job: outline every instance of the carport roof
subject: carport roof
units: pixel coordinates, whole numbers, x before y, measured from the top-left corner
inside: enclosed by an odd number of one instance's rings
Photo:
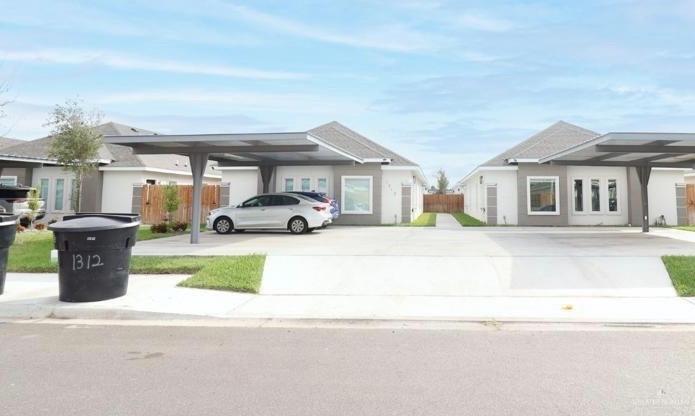
[[[179,154],[184,155],[207,153],[209,159],[219,161],[221,166],[287,165],[307,165],[364,163],[363,159],[353,154],[330,145],[305,132],[291,132],[287,133],[254,133],[232,134],[189,134],[134,136],[107,136],[104,140],[108,143],[130,146],[136,154]]]
[[[695,133],[657,133],[635,132],[611,132],[540,159],[538,163],[548,163],[562,165],[600,166],[635,166],[673,168],[695,168]]]

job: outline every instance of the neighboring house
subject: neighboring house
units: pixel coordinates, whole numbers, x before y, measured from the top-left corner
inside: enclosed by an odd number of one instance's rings
[[[419,216],[423,209],[423,194],[426,188],[426,178],[418,165],[373,141],[334,121],[307,131],[312,137],[339,151],[354,156],[357,161],[352,165],[292,166],[278,166],[271,181],[269,192],[298,191],[311,191],[324,192],[340,202],[341,214],[337,224],[364,225],[407,223]],[[263,188],[259,167],[217,167],[222,173],[222,183],[229,183],[229,205],[236,205],[261,192]]]
[[[464,194],[465,213],[491,224],[540,225],[556,226],[577,225],[641,225],[640,185],[635,169],[626,167],[566,166],[539,164],[539,160],[595,138],[601,134],[564,122],[560,121],[479,166],[455,185],[456,192]],[[684,198],[685,175],[693,169],[654,168],[649,183],[649,224],[664,222],[669,225],[682,224],[683,218],[677,214]]]
[[[135,155],[131,148],[112,144],[104,144],[99,150],[99,169],[83,180],[82,211],[121,212],[131,212],[133,206],[134,188],[147,183],[152,184],[168,183],[191,184],[192,180],[187,157],[176,155]],[[7,147],[0,147],[0,170],[3,178],[9,177],[14,178],[15,184],[30,185],[38,189],[42,198],[46,201],[47,218],[64,214],[72,211],[72,192],[74,185],[74,176],[56,163],[48,155],[53,136],[29,141],[23,141]],[[155,133],[146,130],[110,122],[96,127],[104,135],[150,135]],[[219,173],[214,171],[214,164],[210,165],[205,177],[206,182],[219,183],[220,179]]]
[[[18,183],[18,178],[16,175],[12,175],[10,171],[6,174],[2,174],[0,177],[0,185],[11,186],[16,186]],[[14,139],[0,136],[0,154],[2,149],[18,144],[23,143],[23,140]]]

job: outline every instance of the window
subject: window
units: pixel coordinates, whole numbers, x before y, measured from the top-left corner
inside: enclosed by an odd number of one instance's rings
[[[328,192],[328,189],[327,178],[318,178],[318,184],[317,191],[320,192]]]
[[[295,205],[299,204],[299,200],[295,198],[289,196],[283,195],[273,195],[272,198],[272,205],[276,206],[280,206]]]
[[[574,206],[574,210],[577,212],[583,212],[583,179],[575,179],[573,182]]]
[[[47,205],[47,201],[49,194],[49,179],[47,178],[41,178],[39,184],[39,190],[40,194],[39,197],[45,201],[45,206],[49,206]]]
[[[284,189],[286,192],[295,190],[294,189],[294,182],[293,178],[285,178]]]
[[[558,187],[559,177],[527,177],[527,183],[528,215],[559,215],[559,189]]]
[[[16,186],[17,184],[17,176],[3,176],[1,177],[0,178],[0,185],[5,186]]]
[[[254,197],[242,203],[242,207],[259,207],[270,206],[272,203],[272,196],[268,195],[263,195],[261,196]]]
[[[156,180],[154,179],[147,179],[145,180],[146,184],[151,185],[156,185]]]
[[[342,176],[342,201],[343,213],[350,214],[372,214],[372,202],[373,194],[372,189],[373,181],[373,177],[369,176]]]
[[[608,187],[608,204],[609,212],[618,212],[618,204],[617,183],[617,179],[609,179],[607,189]]]
[[[600,179],[591,179],[591,210],[594,212],[601,212],[600,201]]]
[[[302,178],[301,181],[301,191],[310,191],[311,189],[311,183],[310,178]]]
[[[63,210],[64,198],[64,187],[65,181],[62,177],[56,180],[55,185],[55,191],[54,210],[59,211]]]

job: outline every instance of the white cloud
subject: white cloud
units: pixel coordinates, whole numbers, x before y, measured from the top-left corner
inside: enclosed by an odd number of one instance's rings
[[[60,49],[43,49],[27,51],[8,50],[0,51],[0,61],[13,61],[42,63],[79,65],[84,64],[105,66],[111,68],[188,74],[207,75],[237,78],[273,80],[287,80],[305,78],[306,74],[280,71],[272,71],[232,66],[201,63],[191,63],[162,59],[155,59],[130,55],[123,55],[107,51],[99,51]]]
[[[231,20],[241,20],[262,27],[265,31],[282,33],[322,42],[364,48],[401,52],[411,52],[441,49],[450,43],[449,39],[443,36],[422,32],[405,26],[401,24],[392,24],[368,27],[353,27],[348,31],[342,32],[323,28],[315,24],[308,24],[291,19],[263,12],[247,7],[215,1],[210,1],[205,7],[197,4],[193,7],[183,4],[192,13],[209,17]]]
[[[354,97],[347,99],[333,98],[322,95],[291,93],[274,93],[227,91],[216,91],[193,89],[135,91],[100,95],[93,98],[94,102],[105,105],[145,103],[188,104],[198,107],[208,105],[215,107],[222,105],[231,108],[248,111],[278,112],[284,114],[294,114],[298,113],[311,114],[354,114],[364,111],[367,105]]]

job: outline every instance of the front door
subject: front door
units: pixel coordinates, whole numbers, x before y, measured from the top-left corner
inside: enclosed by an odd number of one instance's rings
[[[487,221],[486,221],[488,225],[497,225],[498,221],[497,204],[497,187],[496,183],[491,185],[487,185],[486,189],[487,191],[487,211],[486,209],[487,217]]]

